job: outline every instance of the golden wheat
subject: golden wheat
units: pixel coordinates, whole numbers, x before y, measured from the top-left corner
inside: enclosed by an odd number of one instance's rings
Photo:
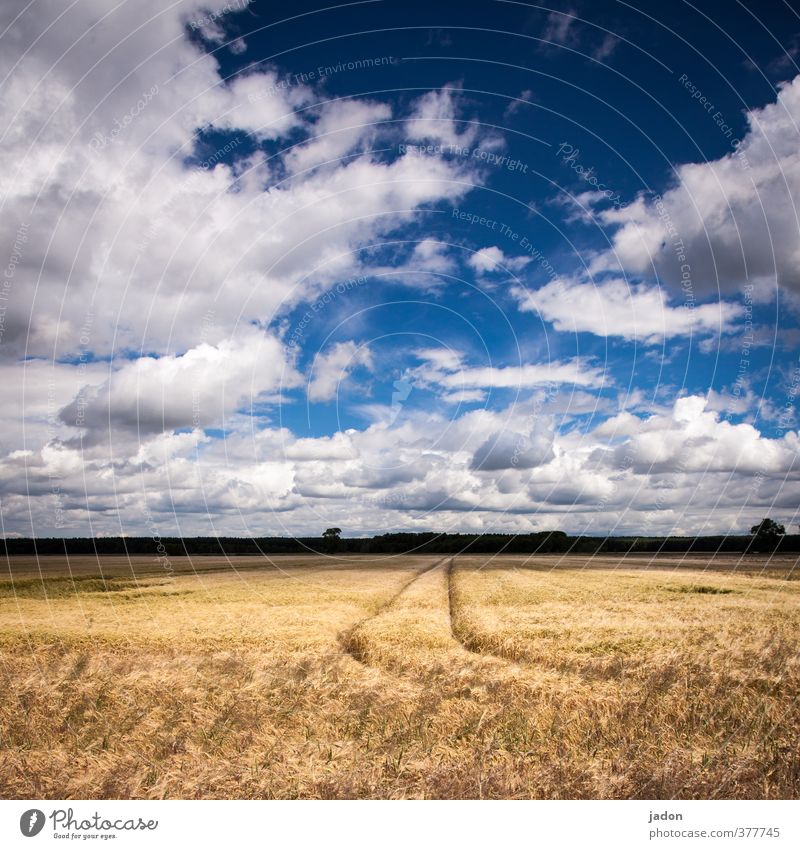
[[[733,572],[694,558],[688,570],[675,561],[441,557],[321,559],[288,558],[175,559],[168,574],[157,561],[109,558],[97,561],[18,560],[0,589],[0,795],[6,797],[264,798],[421,797],[454,798],[763,798],[800,796],[798,637],[800,633],[800,587],[782,563],[751,562]]]

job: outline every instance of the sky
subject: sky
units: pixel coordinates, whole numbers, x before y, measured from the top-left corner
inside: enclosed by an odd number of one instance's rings
[[[339,5],[230,1],[5,0],[0,8],[0,386],[0,533],[5,536],[317,535],[336,525],[349,537],[397,531],[619,534],[743,533],[766,515],[797,531],[800,479],[797,401],[800,378],[800,5],[782,0],[676,3],[622,2],[358,2]]]

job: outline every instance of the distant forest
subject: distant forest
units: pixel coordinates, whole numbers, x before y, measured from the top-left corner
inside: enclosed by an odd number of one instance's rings
[[[789,553],[800,552],[800,534],[766,537],[757,535],[678,537],[605,537],[571,536],[558,531],[516,535],[487,534],[389,533],[368,538],[350,537],[275,537],[253,538],[225,537],[172,537],[46,538],[11,538],[0,540],[0,552],[9,555],[151,555],[155,556],[293,554],[360,554],[407,553],[474,554],[627,553]]]

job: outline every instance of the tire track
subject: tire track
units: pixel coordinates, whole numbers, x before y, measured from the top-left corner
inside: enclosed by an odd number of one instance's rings
[[[451,632],[454,639],[466,648],[467,647],[462,641],[456,632],[454,610],[453,587],[453,575],[455,558],[451,557],[447,566],[447,578],[448,604]]]
[[[510,669],[519,670],[521,666],[518,658],[506,656],[480,648],[473,637],[461,630],[456,624],[458,619],[454,601],[454,585],[453,576],[455,565],[455,556],[450,561],[447,568],[448,600],[452,636],[464,650],[478,657],[499,661]]]
[[[451,631],[454,640],[460,644],[466,651],[480,656],[497,657],[503,660],[507,660],[496,655],[482,651],[477,648],[473,645],[468,637],[462,637],[460,630],[456,625],[457,615],[455,610],[454,595],[454,585],[453,576],[455,565],[455,559],[454,557],[449,560],[447,568],[448,600]]]
[[[412,585],[425,575],[440,567],[448,559],[445,557],[438,560],[431,565],[416,572],[411,579],[404,583],[398,591],[393,595],[372,614],[358,621],[345,631],[340,634],[339,641],[343,651],[359,663],[365,666],[372,667],[365,659],[359,646],[355,644],[353,638],[357,631],[371,621],[384,613],[394,605]]]
[[[424,577],[444,567],[444,585],[442,589],[447,598],[442,598],[442,612],[446,612],[446,630],[453,649],[467,653],[463,660],[476,675],[483,676],[492,670],[496,673],[519,675],[521,668],[517,660],[484,650],[473,642],[468,632],[458,626],[459,618],[453,576],[455,565],[455,556],[445,556],[429,566],[420,570],[371,615],[364,618],[341,634],[340,643],[344,652],[364,667],[390,672],[410,680],[416,678],[408,670],[392,669],[391,664],[375,663],[368,658],[369,642],[363,643],[356,638],[360,630],[376,619],[390,612],[409,590]],[[421,678],[417,683],[425,684]]]

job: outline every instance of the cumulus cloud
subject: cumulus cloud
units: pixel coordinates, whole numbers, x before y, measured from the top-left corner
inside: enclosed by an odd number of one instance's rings
[[[282,456],[289,460],[305,461],[320,460],[351,460],[357,458],[358,453],[349,434],[337,433],[330,437],[309,438],[297,439],[282,447]]]
[[[478,274],[494,273],[506,270],[519,271],[531,262],[530,257],[507,257],[501,249],[495,246],[490,246],[477,251],[469,257],[468,263]]]
[[[482,471],[496,471],[508,469],[530,469],[549,463],[555,456],[553,427],[551,422],[537,420],[528,435],[506,430],[494,433],[480,446],[473,456],[470,468]]]
[[[697,305],[693,300],[685,304],[671,305],[666,291],[657,285],[629,283],[620,279],[604,280],[596,283],[567,278],[558,278],[535,291],[517,285],[510,290],[522,311],[535,312],[552,323],[557,330],[567,332],[587,332],[599,336],[618,336],[647,343],[655,343],[674,336],[731,332],[743,310],[738,304],[723,302]]]
[[[6,119],[0,158],[3,234],[9,256],[20,227],[25,233],[6,319],[3,352],[6,357],[74,353],[88,311],[120,319],[94,324],[90,350],[104,356],[117,349],[172,353],[194,346],[204,313],[214,312],[211,344],[225,339],[242,319],[264,323],[333,282],[362,271],[358,251],[364,243],[401,225],[420,205],[461,198],[469,190],[471,163],[410,154],[381,162],[368,153],[374,126],[392,115],[388,104],[343,99],[313,107],[318,92],[264,66],[223,81],[216,61],[185,36],[187,23],[205,16],[205,4],[189,0],[166,7],[153,1],[109,9],[99,0],[87,0],[69,8],[70,27],[50,25],[63,9],[53,0],[43,0],[35,14],[21,14],[0,58],[0,72],[14,71],[3,93]],[[287,149],[272,156],[245,154],[253,141],[275,140]],[[0,25],[6,27],[24,4],[3,4]],[[80,44],[72,48],[73,33],[81,33]]]
[[[2,325],[3,387],[10,420],[1,438],[4,522],[39,523],[27,533],[76,529],[93,533],[86,520],[117,516],[104,530],[119,530],[119,518],[173,509],[186,516],[204,504],[209,513],[271,508],[279,512],[300,507],[292,467],[306,451],[328,458],[334,447],[294,445],[290,434],[277,444],[260,437],[253,452],[203,435],[203,430],[253,431],[249,409],[278,401],[281,391],[303,384],[270,326],[288,308],[363,270],[359,249],[377,235],[390,232],[426,204],[457,199],[470,189],[470,164],[410,155],[379,161],[369,154],[374,124],[392,116],[389,105],[341,100],[314,108],[317,92],[264,65],[223,81],[216,60],[186,37],[188,27],[208,14],[203,0],[186,0],[166,7],[151,0],[109,8],[99,0],[86,0],[69,8],[69,27],[55,22],[64,8],[54,0],[43,0],[33,13],[20,14],[0,56],[5,114],[0,160],[2,246],[15,263]],[[325,397],[337,363],[325,358],[310,387],[314,397]],[[5,28],[26,5],[11,1],[0,8],[0,28]],[[244,153],[262,140],[277,142],[278,154]],[[221,17],[205,35],[222,38],[225,21]],[[418,259],[442,267],[443,258],[430,252]],[[323,162],[343,156],[348,161],[321,168]],[[42,497],[40,512],[27,500]],[[290,456],[276,461],[285,443]],[[363,351],[354,361],[367,365]]]
[[[776,102],[747,113],[748,129],[740,143],[726,155],[714,161],[681,165],[676,169],[674,182],[659,199],[640,197],[630,205],[598,213],[605,222],[618,228],[613,237],[613,254],[604,255],[602,264],[613,266],[619,263],[627,270],[644,275],[655,274],[676,287],[690,285],[706,291],[731,290],[749,283],[761,289],[774,289],[775,284],[796,292],[800,287],[800,220],[796,199],[800,194],[800,158],[797,147],[797,127],[800,120],[800,75],[780,88]]]
[[[794,511],[799,495],[796,433],[769,440],[751,424],[722,421],[718,396],[683,398],[668,408],[647,408],[642,389],[629,392],[627,413],[614,410],[605,372],[594,360],[556,358],[550,362],[478,363],[458,349],[424,349],[407,379],[440,395],[430,410],[387,403],[365,428],[301,438],[274,423],[274,402],[303,382],[275,329],[288,309],[313,299],[340,280],[367,271],[397,275],[415,287],[455,272],[455,253],[442,238],[402,239],[396,232],[420,211],[460,201],[481,176],[473,156],[373,153],[374,143],[402,138],[428,145],[497,146],[468,120],[457,85],[422,95],[405,111],[366,99],[318,103],[319,91],[264,65],[223,80],[217,61],[186,35],[191,23],[209,15],[205,0],[115,5],[85,0],[69,8],[69,28],[56,22],[64,6],[44,0],[18,19],[0,57],[0,73],[8,74],[0,154],[2,250],[15,260],[2,337],[4,407],[0,417],[0,514],[5,532],[43,535],[69,533],[305,533],[334,524],[367,533],[391,527],[521,531],[563,523],[564,529],[609,528],[680,532],[700,531],[712,517],[716,527],[745,528],[771,505]],[[753,112],[740,152],[711,163],[682,166],[660,205],[644,196],[627,206],[600,212],[614,233],[614,251],[595,256],[597,286],[581,279],[550,283],[533,293],[511,290],[523,311],[536,309],[559,330],[651,340],[728,331],[739,315],[736,303],[700,304],[686,311],[649,281],[628,287],[604,272],[624,270],[683,284],[672,231],[683,239],[693,285],[715,287],[763,280],[798,289],[796,126],[800,90],[796,81],[782,88],[776,104]],[[329,401],[355,369],[373,369],[371,350],[348,340],[322,350],[307,374],[309,400]],[[489,282],[504,269],[519,272],[532,262],[489,245],[467,259],[469,269]],[[368,246],[397,238],[400,262],[375,269]],[[531,427],[531,400],[553,384],[564,390],[543,404],[550,419]],[[457,408],[510,397],[492,389],[519,391],[521,402],[501,409]],[[230,38],[224,17],[197,26],[216,44]],[[552,39],[568,42],[576,32],[565,15],[553,20]],[[0,28],[5,28],[26,3],[14,0],[0,7]],[[583,417],[598,409],[617,413],[600,425]]]
[[[384,422],[326,437],[295,439],[287,430],[267,427],[254,433],[250,424],[235,425],[223,443],[203,436],[201,432],[142,434],[120,429],[115,436],[113,465],[104,446],[53,439],[41,449],[15,450],[0,458],[0,484],[6,528],[19,531],[33,514],[38,527],[51,528],[56,506],[72,532],[86,532],[88,515],[97,530],[141,529],[146,508],[162,534],[178,526],[186,532],[210,532],[209,521],[218,530],[258,533],[308,533],[310,528],[335,524],[369,534],[388,527],[523,530],[556,526],[570,531],[615,529],[619,532],[688,533],[711,529],[743,530],[770,510],[789,511],[782,518],[789,522],[800,495],[800,470],[795,468],[800,441],[794,431],[779,439],[763,437],[753,426],[722,421],[701,396],[685,396],[668,409],[649,415],[617,414],[591,430],[551,428],[551,419],[540,416],[532,429],[527,403],[498,410],[475,409],[452,420],[426,411],[413,412],[391,427]]]
[[[435,91],[428,92],[414,102],[411,114],[405,125],[405,134],[410,141],[431,143],[448,147],[453,146],[465,147],[471,145],[477,136],[478,131],[477,127],[459,119],[459,112],[457,101],[460,95],[460,86],[450,85]]]
[[[379,129],[379,123],[392,117],[389,104],[365,101],[349,101],[345,100],[325,104],[321,107],[319,116],[313,126],[309,140],[291,150],[286,158],[287,166],[295,172],[311,169],[325,163],[336,164],[343,157],[364,146],[369,140],[374,138]]]
[[[505,258],[503,252],[495,246],[481,249],[470,256],[468,263],[472,268],[480,273],[495,271],[503,262]]]
[[[58,413],[76,398],[86,385],[100,385],[108,377],[108,363],[87,361],[78,364],[56,363],[38,359],[29,359],[20,364],[0,363],[0,383],[3,388],[3,402],[0,406],[0,452],[9,454],[17,450],[37,450],[49,441],[69,437],[74,434],[71,422],[63,423]]]
[[[797,460],[798,435],[791,433],[781,439],[767,439],[753,426],[747,423],[735,424],[721,419],[716,411],[707,409],[707,398],[700,396],[688,396],[677,399],[670,415],[653,415],[644,421],[610,419],[602,425],[602,431],[628,435],[626,441],[614,449],[614,462],[640,473],[691,472],[705,473],[716,472],[755,474],[778,474],[791,472]]]
[[[341,384],[355,368],[362,366],[368,369],[372,368],[373,364],[371,350],[365,345],[359,345],[351,340],[344,342],[336,343],[326,352],[317,356],[314,361],[307,391],[309,401],[322,402],[332,400],[338,393]]]
[[[100,385],[83,387],[77,397],[59,412],[62,422],[90,430],[121,427],[150,432],[189,427],[223,426],[226,417],[243,405],[251,406],[274,397],[281,390],[300,385],[300,377],[284,359],[282,344],[275,338],[251,328],[233,339],[214,345],[203,343],[178,356],[143,356],[125,363]]]
[[[440,347],[431,347],[415,350],[415,356],[419,359],[425,361],[438,370],[449,371],[454,371],[460,368],[463,362],[464,356],[462,352],[450,348]]]

